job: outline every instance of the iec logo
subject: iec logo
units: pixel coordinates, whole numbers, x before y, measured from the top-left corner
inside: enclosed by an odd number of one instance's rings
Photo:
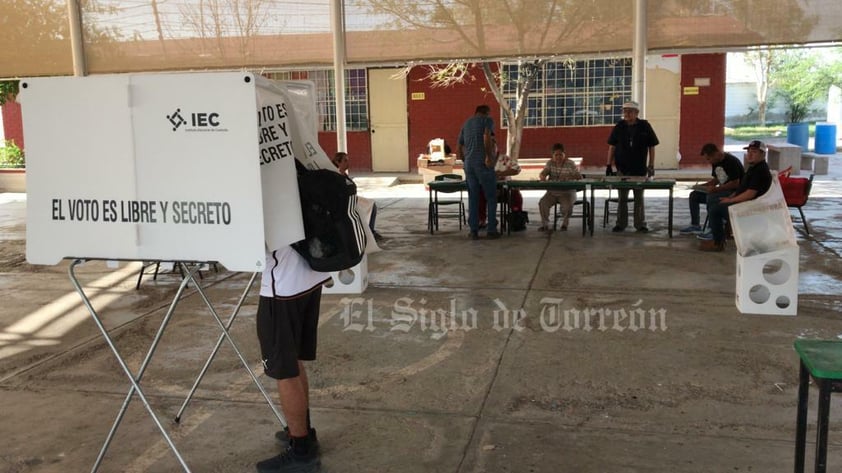
[[[167,115],[166,119],[167,118],[173,126],[173,131],[175,131],[182,125],[186,125],[187,123],[181,115],[180,112],[180,107],[171,115]]]
[[[182,116],[180,107],[171,115],[165,116],[173,126],[172,130],[175,132],[183,125],[185,126],[184,131],[189,132],[215,131],[228,132],[227,128],[221,128],[220,115],[215,112],[198,112],[189,114],[189,122]]]

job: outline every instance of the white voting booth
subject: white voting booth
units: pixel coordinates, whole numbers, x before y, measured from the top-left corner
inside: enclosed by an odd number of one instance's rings
[[[792,225],[790,213],[775,172],[773,180],[770,190],[756,199],[729,206],[729,215],[737,248],[736,289],[736,306],[742,314],[797,315],[799,279],[799,250]]]
[[[304,238],[295,164],[296,158],[309,168],[335,168],[317,142],[317,116],[313,83],[296,81],[274,82],[246,72],[108,75],[85,77],[30,78],[22,80],[20,98],[27,146],[27,259],[30,263],[55,265],[65,258],[74,259],[69,270],[71,280],[132,385],[93,468],[96,472],[133,395],[138,396],[185,471],[190,471],[142,392],[140,380],[187,284],[192,281],[222,332],[216,345],[176,418],[177,423],[222,342],[228,341],[281,423],[285,422],[227,332],[265,263],[265,250],[279,248]],[[75,274],[76,266],[90,260],[177,261],[185,276],[138,372],[133,374],[119,354]],[[230,270],[254,273],[229,319],[224,324],[194,276],[202,262],[219,262]],[[361,291],[366,288],[344,274],[335,287]],[[366,282],[365,259],[353,273]]]

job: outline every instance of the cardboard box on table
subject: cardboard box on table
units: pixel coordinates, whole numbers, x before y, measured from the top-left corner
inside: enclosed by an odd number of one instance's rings
[[[420,156],[417,161],[417,168],[427,168],[432,169],[445,168],[449,166],[452,169],[456,161],[456,157],[443,157],[439,159],[432,159],[428,156]]]
[[[730,206],[729,215],[738,252],[736,274],[736,306],[740,312],[750,314],[797,315],[799,268],[799,251],[788,208],[775,173],[769,191],[759,198]]]
[[[426,155],[420,155],[417,161],[418,172],[422,177],[422,182],[427,183],[434,180],[437,175],[444,174],[450,174],[461,170],[461,165],[457,167],[457,162],[455,157],[444,157],[439,160],[434,160]]]

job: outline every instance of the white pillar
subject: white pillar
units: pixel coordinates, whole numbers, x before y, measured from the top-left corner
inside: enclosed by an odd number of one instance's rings
[[[645,79],[647,44],[647,0],[635,0],[634,9],[634,40],[633,44],[632,99],[636,101],[640,104],[640,117],[646,117],[645,111],[646,107],[645,86]]]
[[[344,91],[346,58],[345,41],[344,14],[343,0],[333,0],[331,3],[331,15],[333,38],[334,70],[335,84],[336,133],[337,137],[337,150],[347,152],[347,133],[345,109],[345,89]]]
[[[71,48],[74,76],[86,76],[87,72],[86,68],[84,50],[82,22],[80,8],[78,0],[67,0],[67,3],[71,44]]]
[[[832,85],[829,90],[828,95],[827,122],[842,125],[842,90],[838,86]]]

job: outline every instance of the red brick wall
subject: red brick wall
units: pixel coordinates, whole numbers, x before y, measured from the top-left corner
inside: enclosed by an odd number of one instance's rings
[[[709,165],[699,154],[702,145],[708,142],[712,142],[722,145],[724,141],[724,119],[726,84],[726,54],[696,54],[682,56],[681,87],[694,86],[695,78],[710,78],[710,86],[699,87],[699,95],[681,95],[679,152],[682,154],[681,167]],[[530,128],[525,129],[521,153],[521,158],[548,156],[552,143],[559,141],[564,143],[569,156],[583,156],[583,166],[601,167],[605,163],[607,152],[607,139],[612,126],[582,127],[536,129]]]
[[[368,131],[351,131],[347,133],[347,151],[349,155],[350,163],[350,172],[370,172],[372,168],[371,155],[371,143]],[[330,158],[337,152],[336,132],[319,132],[319,143]]]
[[[498,142],[504,146],[507,130],[499,129],[500,121],[499,105],[488,90],[484,75],[476,69],[471,83],[448,88],[431,88],[427,83],[420,81],[424,71],[418,67],[413,69],[408,78],[410,145],[410,167],[415,168],[415,157],[424,150],[429,139],[440,137],[445,139],[453,148],[462,124],[473,112],[476,105],[486,103],[492,107],[492,115],[498,130]],[[681,167],[707,164],[699,154],[700,147],[707,142],[724,143],[725,77],[725,54],[682,55],[681,86],[693,86],[695,78],[710,77],[710,86],[702,87],[698,96],[682,96],[679,150],[682,155]],[[612,125],[587,127],[529,128],[524,130],[520,154],[524,158],[539,158],[548,157],[553,143],[560,142],[564,144],[569,155],[584,157],[583,166],[603,167],[606,160],[607,150],[606,142]],[[425,100],[411,100],[412,92],[425,92]]]
[[[429,82],[421,81],[427,70],[421,66],[412,69],[407,79],[407,93],[409,124],[409,152],[410,168],[416,168],[418,155],[425,152],[429,140],[437,138],[443,138],[455,154],[458,135],[465,120],[473,115],[477,105],[488,104],[492,110],[491,115],[494,119],[495,128],[499,128],[499,105],[490,91],[482,71],[476,68],[471,71],[471,82],[444,88],[432,88]],[[425,97],[421,100],[411,100],[412,93],[423,93]]]
[[[590,127],[527,128],[524,131],[520,157],[525,158],[549,158],[553,144],[557,142],[564,144],[566,153],[570,156],[583,157],[582,167],[604,167],[607,155],[607,140],[613,126],[595,126]]]
[[[695,87],[695,78],[710,78],[710,86],[700,86],[698,95],[681,95],[681,114],[679,149],[682,157],[679,167],[700,166],[707,166],[706,161],[700,155],[700,149],[705,143],[712,142],[720,146],[724,145],[724,126],[726,83],[726,54],[697,54],[682,56],[681,87]]]
[[[9,101],[1,107],[3,120],[4,134],[6,140],[13,140],[18,147],[25,150],[24,143],[23,130],[20,104],[13,101]]]
[[[484,74],[478,69],[472,70],[472,79],[469,83],[446,88],[432,88],[428,83],[421,80],[425,72],[424,67],[416,67],[409,73],[408,80],[410,167],[415,168],[417,155],[424,152],[430,139],[437,138],[444,138],[454,151],[459,132],[464,121],[473,114],[477,105],[486,104],[491,106],[497,137],[503,151],[507,137],[507,129],[500,129],[500,111],[499,104],[489,90]],[[587,166],[599,166],[604,163],[607,150],[606,140],[611,129],[610,125],[597,127],[525,129],[520,152],[522,158],[549,158],[552,143],[563,142],[571,156],[581,156],[585,158],[583,164]],[[425,100],[411,100],[412,92],[421,92],[425,94]]]

